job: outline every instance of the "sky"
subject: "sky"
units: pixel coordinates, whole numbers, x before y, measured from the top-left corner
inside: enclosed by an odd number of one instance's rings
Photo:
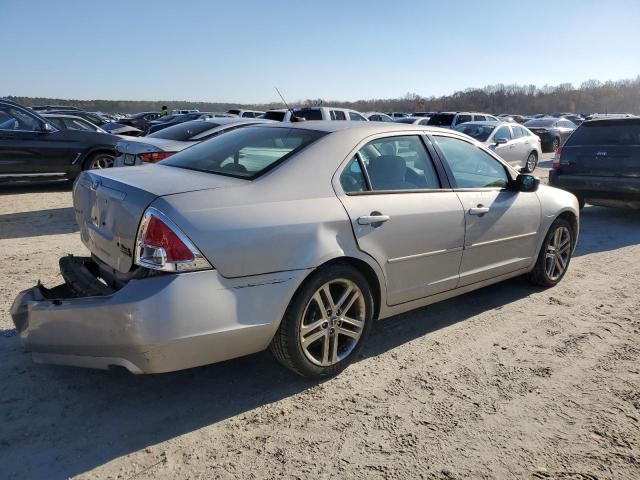
[[[35,96],[75,99],[174,100],[251,103],[278,102],[275,85],[290,102],[313,98],[344,100],[400,97],[411,91],[423,96],[450,94],[457,90],[494,84],[554,85],[568,82],[578,85],[586,79],[615,80],[640,76],[640,0],[537,0],[533,2],[510,0],[325,0],[314,2],[280,0],[212,1],[202,0],[113,0],[93,1],[71,0],[0,0],[0,95]]]

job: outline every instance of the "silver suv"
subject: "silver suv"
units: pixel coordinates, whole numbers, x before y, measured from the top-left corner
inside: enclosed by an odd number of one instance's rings
[[[453,128],[460,124],[473,121],[492,121],[499,122],[499,119],[495,116],[483,113],[461,112],[439,112],[430,117],[428,125],[445,128]]]

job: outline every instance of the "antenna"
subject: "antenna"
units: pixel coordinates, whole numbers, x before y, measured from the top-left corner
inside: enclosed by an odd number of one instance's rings
[[[292,111],[292,110],[288,104],[287,103],[283,96],[280,92],[278,88],[276,87],[274,87],[276,90],[278,94],[287,108],[287,110]]]

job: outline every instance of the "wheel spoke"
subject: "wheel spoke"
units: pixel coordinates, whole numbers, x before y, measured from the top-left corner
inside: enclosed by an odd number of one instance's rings
[[[358,328],[362,328],[364,326],[364,322],[360,320],[352,318],[345,316],[343,316],[339,318],[341,322],[344,323],[351,325]]]
[[[336,310],[340,310],[351,294],[355,288],[351,285],[349,285],[345,290],[345,291],[341,297],[335,305],[336,309]]]
[[[316,341],[320,338],[324,336],[326,336],[326,330],[320,330],[307,336],[302,339],[302,343],[305,348],[307,347]]]
[[[332,340],[331,341],[332,346],[331,351],[331,362],[332,364],[337,362],[338,360],[338,347],[339,341],[338,334],[337,330],[334,335],[331,337],[327,337]]]
[[[324,309],[326,311],[330,310],[335,313],[335,304],[330,291],[329,284],[327,284],[323,286],[322,290],[324,294],[329,305],[329,309]]]
[[[311,323],[306,325],[304,323],[301,327],[301,333],[303,337],[309,334],[315,330],[328,320],[324,319],[326,318],[321,318]]]
[[[360,332],[357,332],[340,327],[339,326],[336,330],[336,337],[337,339],[337,334],[344,335],[349,337],[355,340],[357,340],[360,338],[361,334]]]
[[[313,299],[319,307],[322,317],[324,320],[328,320],[327,312],[329,309],[325,303],[320,292],[321,291],[319,291],[314,294]]]
[[[327,365],[329,360],[330,342],[331,338],[327,331],[324,331],[323,347],[322,360],[322,364]]]

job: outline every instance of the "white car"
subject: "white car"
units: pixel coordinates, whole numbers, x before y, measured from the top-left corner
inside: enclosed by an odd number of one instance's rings
[[[359,112],[350,109],[331,107],[306,107],[288,110],[286,109],[280,109],[267,111],[261,118],[284,122],[291,122],[293,117],[306,120],[331,120],[354,121],[368,121],[366,117]]]
[[[226,112],[228,114],[235,115],[241,118],[257,118],[264,114],[266,112],[253,110],[237,109],[231,109]]]
[[[542,154],[540,138],[525,127],[516,123],[486,122],[468,122],[457,126],[454,130],[465,133],[494,151],[514,167],[529,173],[534,171]]]
[[[393,118],[388,115],[384,113],[378,112],[365,112],[364,115],[369,121],[386,122],[393,122],[394,120]]]
[[[475,122],[482,121],[488,121],[499,122],[500,120],[496,117],[492,115],[484,113],[464,112],[439,112],[430,117],[429,126],[445,128],[454,128],[460,124],[475,121]]]

